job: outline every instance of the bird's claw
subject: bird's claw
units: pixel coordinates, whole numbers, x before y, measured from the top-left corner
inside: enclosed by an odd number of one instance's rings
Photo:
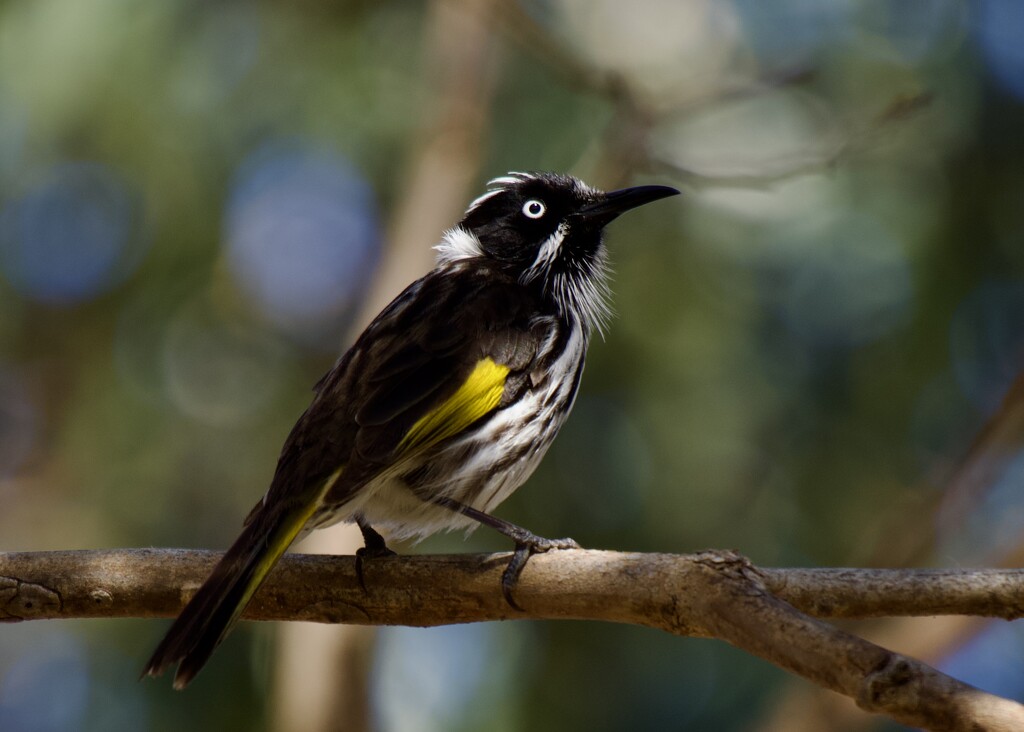
[[[531,536],[517,542],[513,555],[502,576],[502,593],[507,603],[516,610],[523,611],[522,607],[516,602],[513,596],[513,591],[518,582],[519,578],[529,559],[534,554],[547,552],[554,549],[581,549],[580,545],[572,538],[551,539],[535,536]]]

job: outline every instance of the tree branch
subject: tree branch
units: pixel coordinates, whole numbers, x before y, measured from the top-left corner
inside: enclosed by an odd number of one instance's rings
[[[576,550],[535,555],[522,576],[515,594],[525,613],[507,606],[499,588],[508,554],[387,557],[364,562],[365,591],[357,581],[353,556],[289,555],[283,558],[244,614],[250,619],[424,626],[509,619],[587,619],[644,625],[674,634],[718,638],[855,700],[865,710],[885,714],[905,724],[940,730],[1024,730],[1024,706],[972,688],[920,662],[885,649],[809,616],[859,618],[895,615],[971,614],[1011,619],[1024,616],[1024,570],[760,569],[734,553],[711,551],[690,555],[645,554]],[[0,620],[112,617],[167,617],[176,615],[221,555],[207,551],[132,549],[127,550],[0,553]]]

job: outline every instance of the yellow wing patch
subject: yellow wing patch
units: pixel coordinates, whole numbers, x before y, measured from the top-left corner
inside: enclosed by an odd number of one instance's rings
[[[460,432],[498,406],[503,393],[509,368],[488,357],[479,361],[466,380],[453,395],[417,420],[399,444],[398,452],[407,452],[427,448]]]

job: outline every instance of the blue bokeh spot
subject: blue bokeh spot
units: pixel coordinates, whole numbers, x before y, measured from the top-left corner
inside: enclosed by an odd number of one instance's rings
[[[1010,93],[1019,98],[1024,98],[1024,3],[1019,0],[985,0],[973,6],[976,11],[975,33],[989,68],[998,83]]]
[[[233,182],[225,223],[228,267],[244,291],[273,322],[287,326],[303,326],[331,319],[351,306],[361,293],[378,257],[380,234],[372,190],[355,167],[338,154],[301,140],[284,143],[271,143],[256,150],[241,165]]]
[[[69,304],[87,300],[106,291],[124,277],[129,263],[125,257],[132,240],[134,215],[133,197],[123,179],[108,167],[97,163],[68,163],[53,168],[40,184],[7,205],[0,213],[0,271],[16,290],[27,297],[50,303]]]

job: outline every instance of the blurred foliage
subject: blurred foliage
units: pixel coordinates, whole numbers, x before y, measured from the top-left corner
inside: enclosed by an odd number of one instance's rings
[[[605,342],[595,342],[575,413],[534,478],[499,513],[543,535],[571,535],[586,546],[665,552],[733,546],[762,564],[997,563],[1019,546],[1024,514],[1020,434],[1006,438],[985,484],[972,486],[938,522],[948,483],[982,426],[1016,407],[1005,397],[1024,367],[1024,7],[1015,0],[896,2],[881,0],[644,0],[525,0],[494,11],[494,100],[485,114],[484,160],[468,202],[488,178],[510,169],[566,169],[602,185],[659,180],[686,188],[686,199],[633,213],[610,231],[618,317]],[[12,0],[0,6],[0,550],[136,545],[225,546],[268,481],[283,437],[309,399],[309,387],[332,361],[387,250],[387,230],[406,164],[434,108],[421,50],[426,5],[411,3],[149,3],[132,0]],[[783,673],[717,643],[675,639],[642,629],[559,623],[384,631],[371,674],[373,709],[380,730],[751,729],[783,690]],[[76,730],[259,729],[265,727],[271,628],[241,629],[186,695],[134,681],[162,623],[113,621],[12,626],[0,630],[0,728],[6,732]],[[1024,681],[1005,672],[1024,651],[1024,631],[1008,623],[964,644],[947,663],[970,682],[1024,700]],[[504,549],[494,535],[428,540],[426,551]],[[441,231],[423,230],[423,248],[437,241]]]

